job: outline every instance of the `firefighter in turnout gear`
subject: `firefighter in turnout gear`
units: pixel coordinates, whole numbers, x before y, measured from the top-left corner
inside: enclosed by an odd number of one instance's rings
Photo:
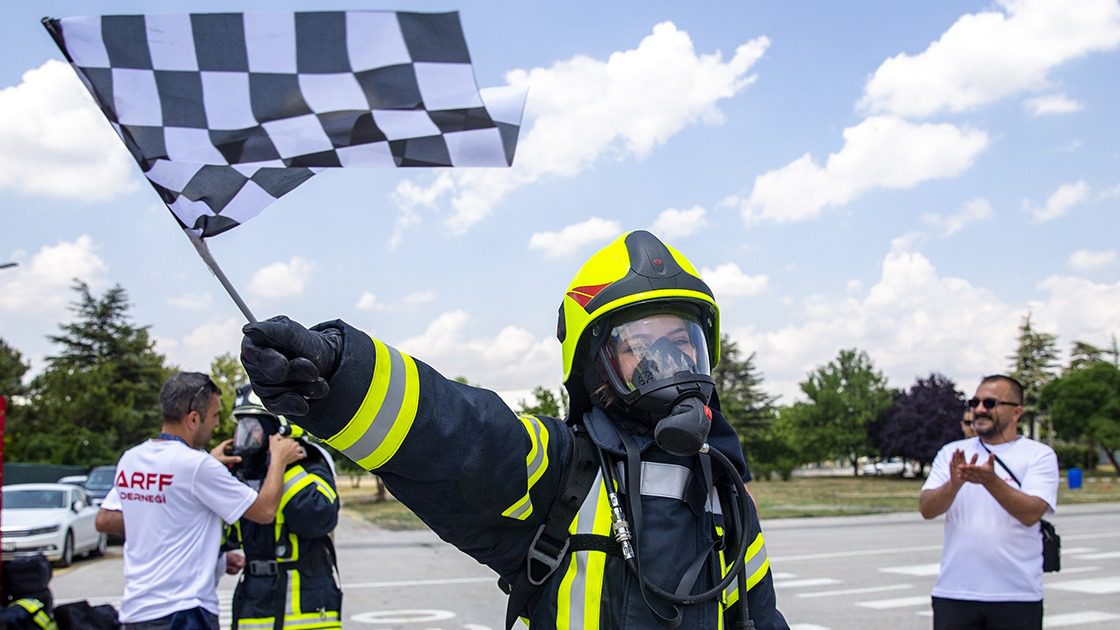
[[[744,489],[745,463],[736,434],[720,413],[710,369],[719,361],[719,311],[711,291],[686,257],[645,231],[634,231],[621,236],[584,263],[562,298],[557,332],[562,348],[564,380],[571,404],[567,419],[515,414],[494,392],[449,380],[424,363],[339,320],[322,323],[309,330],[283,316],[245,326],[241,357],[254,389],[273,412],[301,417],[300,424],[367,470],[377,472],[395,496],[444,539],[499,574],[499,584],[510,596],[504,625],[512,627],[519,617],[534,630],[789,628],[777,608],[766,548],[753,503]]]
[[[231,453],[243,458],[234,468],[235,475],[251,487],[258,486],[268,466],[268,438],[276,432],[296,439],[306,451],[306,458],[287,466],[276,521],[263,526],[243,518],[226,530],[226,549],[243,548],[245,556],[245,567],[234,594],[232,627],[244,630],[278,630],[282,628],[317,629],[341,628],[341,591],[337,580],[335,554],[330,535],[337,523],[339,502],[335,487],[333,463],[324,449],[302,438],[304,430],[267,410],[247,384],[238,388],[233,413],[237,423]]]

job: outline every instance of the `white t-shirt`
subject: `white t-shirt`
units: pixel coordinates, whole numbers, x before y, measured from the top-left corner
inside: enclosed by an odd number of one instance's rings
[[[257,497],[256,492],[240,482],[216,459],[206,452],[193,449],[178,441],[149,440],[125,452],[117,466],[114,487],[101,505],[102,509],[123,511],[126,531],[124,554],[125,589],[121,604],[120,621],[131,623],[161,618],[177,611],[200,607],[218,615],[217,582],[215,572],[221,538],[221,520],[232,524],[240,518]]]
[[[981,484],[966,482],[960,489],[946,514],[940,574],[932,591],[933,596],[960,600],[979,601],[1039,601],[1043,599],[1041,536],[1039,525],[1025,526],[1004,509]],[[1021,488],[998,462],[994,463],[996,475],[1014,488],[1044,500],[1049,506],[1047,513],[1052,513],[1057,505],[1059,474],[1056,455],[1049,446],[1021,436],[1012,442],[986,446],[1007,465],[1022,484]],[[949,443],[939,450],[922,490],[938,489],[949,480],[949,463],[955,450],[963,450],[966,462],[977,454],[977,464],[985,462],[989,456],[977,437]]]

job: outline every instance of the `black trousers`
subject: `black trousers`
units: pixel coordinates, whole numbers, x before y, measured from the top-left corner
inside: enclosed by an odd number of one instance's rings
[[[992,602],[959,600],[936,597],[932,597],[933,630],[1042,630],[1043,602]]]

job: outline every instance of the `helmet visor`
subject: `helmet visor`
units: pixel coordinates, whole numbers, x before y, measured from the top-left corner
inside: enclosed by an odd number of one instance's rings
[[[614,380],[626,391],[634,391],[681,374],[710,376],[709,354],[704,330],[695,313],[685,310],[659,310],[638,311],[613,324],[603,349]]]
[[[263,448],[268,438],[268,430],[259,416],[241,416],[237,423],[234,434],[233,453],[245,455],[258,452]]]

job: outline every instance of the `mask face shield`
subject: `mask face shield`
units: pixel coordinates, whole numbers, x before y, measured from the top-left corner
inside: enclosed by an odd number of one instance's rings
[[[234,434],[233,453],[244,457],[267,449],[267,444],[269,435],[276,432],[276,427],[270,426],[276,424],[273,419],[262,416],[248,415],[239,417]]]
[[[691,381],[698,377],[710,377],[708,344],[704,330],[696,313],[686,309],[667,309],[662,306],[622,313],[618,321],[612,322],[601,352],[613,389],[625,399],[639,397],[650,391],[675,382]]]

